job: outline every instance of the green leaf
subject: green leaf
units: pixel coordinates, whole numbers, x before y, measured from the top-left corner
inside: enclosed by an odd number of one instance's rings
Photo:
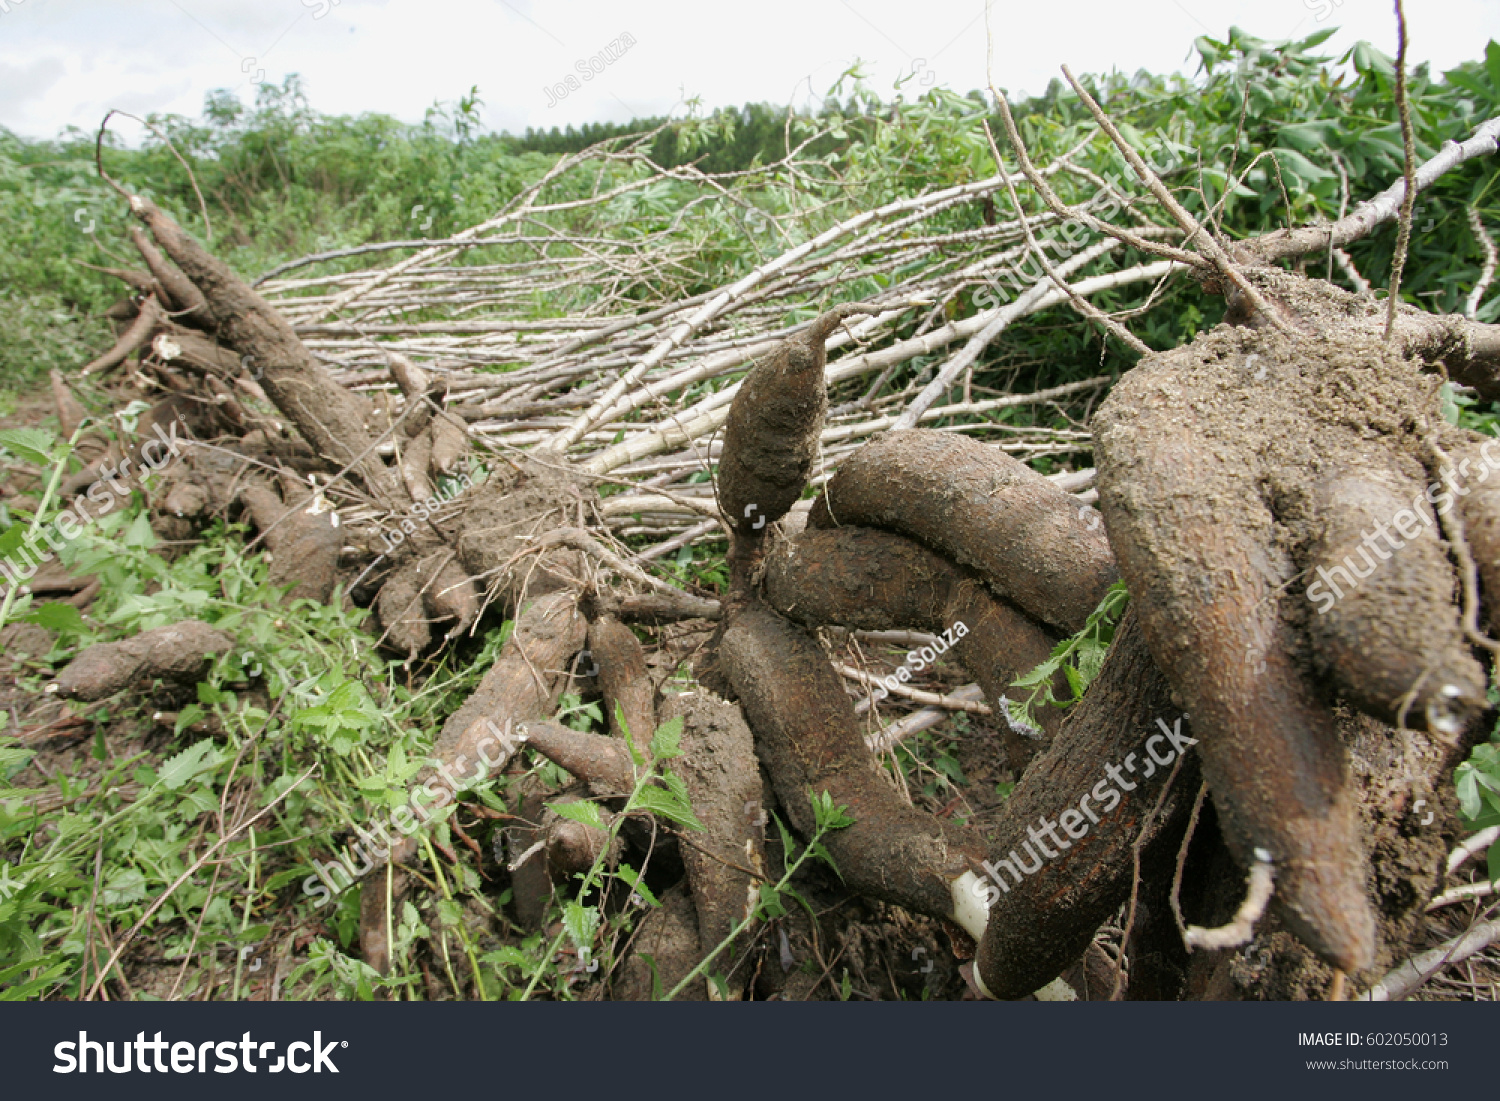
[[[193,703],[187,705],[179,712],[178,717],[174,724],[174,735],[178,734],[203,718],[207,714],[201,705]]]
[[[81,633],[86,630],[86,625],[78,609],[72,605],[58,602],[49,602],[35,606],[27,615],[20,617],[22,621],[35,624],[57,633]]]
[[[622,702],[616,699],[614,711],[614,718],[617,728],[625,742],[627,750],[634,764],[639,768],[644,768],[646,764],[631,735]]]
[[[769,920],[784,916],[787,912],[781,901],[777,892],[771,884],[761,883],[759,887],[759,907],[765,920]]]
[[[168,760],[162,765],[159,775],[160,782],[169,790],[176,790],[204,771],[217,765],[219,760],[214,743],[211,739],[203,739]]]
[[[547,804],[548,808],[564,818],[602,830],[607,828],[595,803],[585,800],[554,803]]]
[[[1332,138],[1337,136],[1339,129],[1338,121],[1331,119],[1316,119],[1288,125],[1281,127],[1278,132],[1278,144],[1307,153],[1327,152]]]
[[[639,874],[628,864],[621,862],[617,873],[618,877],[624,881],[652,908],[660,908],[660,902],[647,887]]]
[[[57,438],[50,432],[36,428],[16,428],[0,430],[0,446],[9,450],[23,461],[42,466],[48,465],[53,461],[51,453]]]
[[[1063,672],[1075,699],[1082,699],[1086,688],[1086,683],[1078,670],[1073,665],[1064,665]]]
[[[649,786],[642,789],[634,801],[635,806],[693,830],[701,831],[705,828],[693,813],[681,780],[669,774],[662,779],[666,787]]]
[[[830,793],[825,790],[812,797],[816,825],[819,830],[831,830],[842,829],[854,824],[856,820],[847,814],[847,806],[835,805]]]
[[[651,753],[656,760],[666,760],[681,756],[681,739],[683,728],[683,716],[675,716],[657,728],[650,742]]]
[[[1485,56],[1486,68],[1488,75],[1491,89],[1496,99],[1500,99],[1500,43],[1492,40],[1486,45]]]
[[[564,905],[563,921],[564,929],[576,948],[580,950],[591,946],[600,923],[600,916],[597,908],[584,906],[575,901],[571,900]]]
[[[1462,813],[1467,819],[1475,819],[1480,815],[1482,808],[1479,793],[1476,773],[1472,765],[1465,763],[1460,765],[1456,771],[1456,789]]]

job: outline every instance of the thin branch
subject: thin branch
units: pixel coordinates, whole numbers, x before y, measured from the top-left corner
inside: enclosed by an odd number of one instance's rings
[[[1490,920],[1477,924],[1459,936],[1450,939],[1435,948],[1412,957],[1389,972],[1366,993],[1355,1000],[1368,1001],[1399,1001],[1409,996],[1450,963],[1462,962],[1500,939],[1500,920]]]
[[[1337,249],[1365,237],[1378,226],[1397,217],[1405,198],[1407,188],[1404,176],[1376,196],[1357,205],[1351,214],[1330,225],[1307,226],[1289,232],[1281,230],[1238,243],[1259,262],[1268,264],[1326,249],[1330,243]],[[1420,195],[1443,175],[1474,157],[1492,155],[1500,150],[1500,115],[1483,122],[1463,143],[1448,141],[1433,158],[1416,169],[1413,190]]]
[[[1476,321],[1478,306],[1494,277],[1497,265],[1497,250],[1493,240],[1486,231],[1477,209],[1471,206],[1466,213],[1469,226],[1484,253],[1485,258],[1480,277],[1468,296],[1465,306],[1465,316],[1472,321]]]
[[[1408,250],[1416,195],[1415,180],[1415,143],[1406,82],[1406,65],[1407,33],[1402,0],[1394,0],[1398,31],[1398,51],[1396,61],[1395,92],[1404,150],[1403,171],[1404,190],[1398,226],[1398,234],[1392,265],[1384,339],[1388,343],[1392,340],[1399,299],[1400,286]]]
[[[1185,232],[1185,245],[1197,244],[1203,254],[1222,277],[1236,287],[1254,311],[1276,328],[1286,330],[1286,324],[1255,287],[1250,284],[1238,270],[1218,242],[1177,201],[1170,191],[1119,132],[1113,122],[1067,67],[1063,65],[1062,70],[1068,81],[1095,119],[1151,192]]]
[[[1035,255],[1045,272],[1058,288],[1065,293],[1077,311],[1087,318],[1098,323],[1128,346],[1142,355],[1150,355],[1152,350],[1131,332],[1108,316],[1080,295],[1063,279],[1037,242],[1032,232],[1029,221],[1009,176],[1005,175],[1002,160],[987,120],[983,120],[983,127],[991,152],[1004,179],[1007,192],[1022,227],[1030,253]]]

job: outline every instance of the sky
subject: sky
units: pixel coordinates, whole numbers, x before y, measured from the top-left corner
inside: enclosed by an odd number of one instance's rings
[[[678,113],[692,96],[709,108],[755,101],[812,106],[858,60],[873,91],[888,97],[899,79],[910,93],[941,85],[962,93],[987,85],[987,64],[996,84],[1012,93],[1040,93],[1066,63],[1076,72],[1196,71],[1192,40],[1202,34],[1223,38],[1231,25],[1268,40],[1300,38],[1332,25],[1341,29],[1322,49],[1341,53],[1362,38],[1394,56],[1397,32],[1389,0],[987,0],[973,0],[762,0],[746,5],[668,0],[70,0],[0,0],[0,126],[28,137],[54,137],[69,125],[92,131],[109,109],[199,115],[208,92],[228,88],[250,103],[258,83],[300,74],[312,106],[328,114],[378,112],[417,122],[436,101],[454,101],[477,85],[486,129],[512,131]],[[1484,56],[1485,42],[1500,38],[1500,0],[1407,0],[1410,60],[1443,69]]]

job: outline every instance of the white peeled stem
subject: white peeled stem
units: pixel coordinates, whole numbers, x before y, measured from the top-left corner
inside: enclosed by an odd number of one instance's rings
[[[916,398],[908,404],[893,426],[896,431],[913,427],[922,413],[948,391],[955,381],[1010,324],[1036,310],[1050,290],[1058,295],[1051,276],[1044,276],[1012,303],[994,310],[981,330],[969,339],[963,348],[948,360]],[[1111,239],[1096,243],[1056,267],[1055,276],[1067,276],[1120,244]],[[1075,286],[1072,293],[1081,295],[1083,291]]]
[[[937,725],[951,717],[952,712],[944,708],[934,706],[922,708],[867,736],[865,742],[873,754],[885,753],[906,738]],[[953,691],[948,698],[952,700],[984,701],[984,690],[975,683]]]
[[[1253,936],[1255,924],[1263,915],[1273,893],[1274,871],[1270,853],[1264,849],[1257,848],[1254,853],[1254,862],[1249,872],[1246,896],[1230,924],[1215,928],[1188,926],[1184,935],[1184,942],[1189,949],[1222,949],[1239,947],[1249,942]]]
[[[617,379],[595,403],[552,441],[553,448],[563,450],[575,444],[596,425],[617,399],[638,382],[650,370],[665,360],[667,355],[751,289],[792,265],[802,258],[871,223],[906,209],[934,204],[952,196],[982,193],[994,189],[999,184],[999,176],[912,199],[903,199],[854,216],[760,266],[720,292],[677,326],[628,371]]]
[[[1494,277],[1497,265],[1497,250],[1493,240],[1486,231],[1477,209],[1471,206],[1468,210],[1468,223],[1485,256],[1481,274],[1468,296],[1465,306],[1465,316],[1471,321],[1477,320],[1478,306]]]
[[[953,920],[968,932],[977,943],[981,942],[988,923],[989,911],[984,901],[986,894],[983,880],[970,871],[965,871],[950,884],[953,900]]]
[[[1477,853],[1486,850],[1500,838],[1500,826],[1491,826],[1472,835],[1457,846],[1449,856],[1447,861],[1446,872],[1450,875],[1459,867]]]
[[[1394,1001],[1404,999],[1449,964],[1461,962],[1500,939],[1500,919],[1478,924],[1460,936],[1451,939],[1433,949],[1409,959],[1391,971],[1366,993],[1353,1000],[1374,1001]]]
[[[972,872],[965,871],[950,883],[953,902],[953,920],[971,935],[977,945],[982,943],[989,918],[989,910],[984,901],[985,896],[984,881]],[[1077,1001],[1077,993],[1059,977],[1032,994],[1039,1001]],[[973,983],[984,997],[995,999],[994,994],[985,986],[976,961],[972,974]]]
[[[1425,909],[1429,912],[1459,902],[1470,899],[1486,897],[1496,892],[1496,884],[1488,881],[1481,881],[1449,889],[1432,900]]]

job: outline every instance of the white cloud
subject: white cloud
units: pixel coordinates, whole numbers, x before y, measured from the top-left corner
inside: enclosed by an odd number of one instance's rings
[[[290,72],[301,73],[315,108],[333,113],[381,112],[416,121],[435,100],[451,100],[478,84],[488,126],[515,131],[662,113],[695,94],[711,107],[761,100],[782,104],[824,94],[841,72],[862,58],[872,88],[885,95],[904,74],[964,91],[986,84],[986,34],[982,0],[764,0],[752,6],[631,0],[142,0],[126,5],[95,0],[9,0],[11,11],[0,15],[0,124],[33,136],[52,135],[68,124],[92,129],[108,107],[197,114],[208,91],[229,86],[249,101],[256,76],[279,83]],[[1011,91],[1041,92],[1066,61],[1076,72],[1195,70],[1191,41],[1201,33],[1223,38],[1232,24],[1268,40],[1304,36],[1324,25],[1343,27],[1324,49],[1340,53],[1362,37],[1393,54],[1395,34],[1389,4],[1363,0],[1083,0],[1055,4],[992,0],[993,78]],[[1500,36],[1500,6],[1489,0],[1425,0],[1409,5],[1412,61],[1431,61],[1438,70],[1482,55],[1485,40]],[[585,83],[574,64],[597,54],[624,31],[637,44]],[[571,73],[581,86],[559,101],[544,91]]]

